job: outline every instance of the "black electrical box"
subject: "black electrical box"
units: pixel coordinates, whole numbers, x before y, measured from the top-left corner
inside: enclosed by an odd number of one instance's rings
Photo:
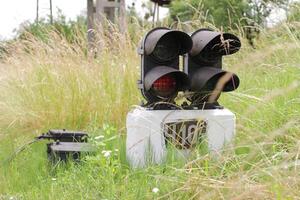
[[[80,131],[74,131],[62,129],[63,130],[49,130],[46,134],[42,134],[42,135],[36,138],[41,139],[46,139],[53,140],[53,142],[47,144],[47,153],[49,161],[50,161],[54,164],[61,161],[65,162],[69,160],[72,160],[76,162],[80,161],[82,154],[87,154],[91,153],[95,151],[92,145],[88,143],[88,134],[84,132]]]

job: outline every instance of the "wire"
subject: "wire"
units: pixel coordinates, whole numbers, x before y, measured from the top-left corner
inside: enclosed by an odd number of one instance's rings
[[[33,144],[34,143],[39,141],[43,139],[41,138],[35,138],[35,139],[28,142],[22,146],[18,148],[18,149],[14,151],[10,157],[3,162],[6,163],[11,163],[12,160],[20,153],[25,150],[28,146]]]

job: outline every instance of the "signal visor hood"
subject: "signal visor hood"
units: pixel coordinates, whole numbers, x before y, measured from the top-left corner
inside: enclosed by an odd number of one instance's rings
[[[188,52],[192,49],[193,43],[192,39],[191,38],[187,33],[181,31],[168,29],[169,28],[160,27],[158,28],[152,29],[144,38],[141,44],[141,48],[146,55],[150,55],[155,49],[155,48],[159,42],[170,37],[174,38],[176,42],[178,42],[180,48],[179,49],[179,55],[182,55]]]
[[[190,52],[191,57],[192,56],[196,56],[200,54],[201,52],[205,50],[209,54],[213,54],[218,56],[229,55],[235,53],[240,50],[241,44],[241,43],[238,37],[232,34],[228,33],[215,32],[211,30],[207,29],[200,29],[192,34],[191,37],[193,42],[193,46]]]
[[[209,67],[203,67],[198,69],[192,78],[191,87],[192,91],[202,91],[200,90],[209,91],[213,91],[218,83],[220,82],[222,85],[222,90],[223,92],[227,92],[232,91],[238,88],[239,86],[240,81],[237,75],[233,73],[225,71],[221,69]],[[227,74],[231,76],[229,80],[221,81],[221,78]]]

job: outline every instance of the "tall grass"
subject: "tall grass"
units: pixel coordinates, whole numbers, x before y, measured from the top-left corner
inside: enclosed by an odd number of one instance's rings
[[[46,164],[45,143],[35,144],[18,155],[12,163],[0,163],[0,199],[184,199],[299,199],[300,193],[300,120],[300,55],[298,33],[288,25],[282,25],[276,29],[263,33],[254,51],[244,40],[242,51],[224,60],[224,68],[236,72],[241,80],[240,88],[235,92],[221,95],[220,103],[237,114],[237,133],[233,148],[229,146],[218,160],[212,158],[205,150],[197,149],[187,163],[171,160],[161,166],[150,166],[145,169],[131,170],[125,160],[124,140],[125,132],[124,128],[126,113],[142,99],[136,85],[139,74],[139,58],[136,52],[137,41],[145,31],[140,27],[130,28],[134,35],[121,34],[115,29],[99,33],[97,43],[101,47],[97,57],[87,55],[85,38],[77,38],[77,43],[69,44],[65,38],[53,31],[48,33],[50,36],[47,42],[39,40],[28,33],[25,40],[17,40],[9,46],[7,57],[0,63],[0,161],[5,160],[18,147],[38,134],[51,128],[85,129],[93,136],[103,135],[105,139],[93,141],[99,146],[98,154],[87,158],[82,165],[71,166],[54,170]],[[112,150],[111,156],[105,157],[101,150]],[[158,193],[152,188],[158,188]]]
[[[79,43],[70,45],[62,36],[53,31],[48,33],[50,38],[45,43],[27,33],[27,40],[18,40],[10,46],[9,56],[3,65],[2,70],[1,98],[4,105],[1,107],[2,117],[2,121],[11,126],[18,125],[40,129],[41,127],[66,126],[77,128],[81,128],[87,126],[89,122],[95,120],[100,124],[106,121],[113,122],[116,124],[124,125],[123,120],[129,106],[138,103],[138,92],[135,85],[139,69],[138,64],[139,60],[136,54],[132,43],[127,37],[118,33],[108,33],[97,43],[101,45],[100,53],[96,59],[91,56],[86,56],[85,43],[85,38],[78,38]]]

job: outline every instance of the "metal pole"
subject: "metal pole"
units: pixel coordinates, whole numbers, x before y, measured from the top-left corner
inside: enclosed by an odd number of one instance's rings
[[[50,0],[50,23],[53,24],[53,18],[52,5],[52,0]]]
[[[155,27],[155,16],[157,4],[155,3],[154,2],[153,16],[152,22],[152,26]]]
[[[94,45],[95,40],[95,36],[94,23],[94,5],[93,0],[87,0],[87,27],[88,31],[87,34],[88,42],[88,46],[89,50],[94,50],[95,44]]]
[[[36,23],[38,23],[39,19],[39,0],[37,0],[36,9]]]
[[[99,29],[99,28],[103,23],[104,25],[105,20],[104,7],[104,1],[102,0],[96,0],[96,13],[95,20],[96,20],[95,22],[97,26],[97,29]]]
[[[123,34],[125,32],[127,28],[126,25],[126,11],[125,0],[120,0],[120,7],[119,14],[120,12],[119,16],[120,30]]]
[[[159,21],[159,5],[157,5],[157,19],[156,24],[158,27]]]

